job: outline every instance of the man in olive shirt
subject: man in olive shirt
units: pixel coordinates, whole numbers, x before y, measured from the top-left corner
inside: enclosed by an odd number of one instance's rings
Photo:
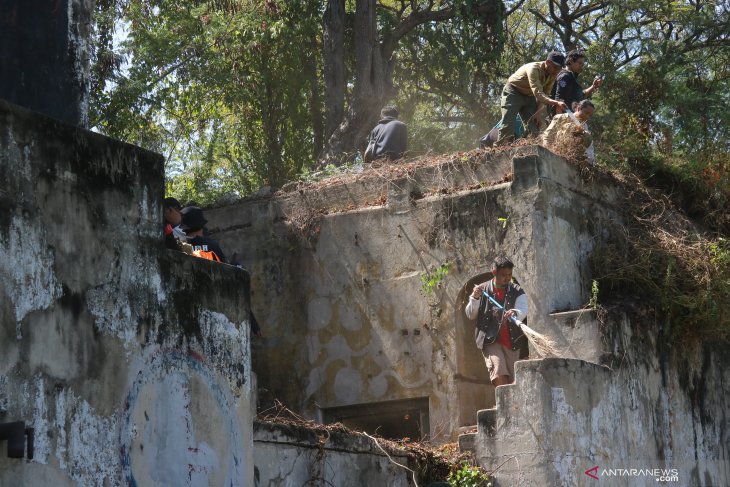
[[[551,93],[557,76],[565,62],[565,56],[557,51],[552,51],[545,61],[528,63],[519,68],[514,74],[510,76],[502,92],[501,105],[502,116],[497,145],[508,143],[514,139],[515,129],[515,119],[518,114],[527,125],[531,134],[537,135],[542,125],[541,115],[537,110],[543,105],[548,105],[565,110],[566,106],[564,102],[551,99],[547,93]]]

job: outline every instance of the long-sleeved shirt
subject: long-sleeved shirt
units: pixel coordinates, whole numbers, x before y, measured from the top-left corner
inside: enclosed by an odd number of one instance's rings
[[[513,308],[516,312],[516,318],[522,322],[528,314],[528,301],[526,293],[518,296],[515,302],[515,307]],[[465,313],[468,319],[476,319],[479,310],[481,299],[488,299],[481,294],[480,297],[477,299],[470,295],[468,303],[465,308]]]
[[[369,146],[372,146],[372,152],[371,156],[375,159],[386,156],[396,159],[402,157],[407,150],[407,128],[406,124],[392,117],[386,117],[380,120],[369,136]]]
[[[573,111],[573,104],[581,101],[586,98],[584,91],[578,81],[578,75],[567,69],[563,69],[557,76],[553,91],[553,99],[565,102],[568,107]]]
[[[520,93],[526,96],[534,96],[538,104],[549,105],[549,95],[552,91],[556,78],[549,76],[544,67],[544,62],[532,62],[522,66],[513,74],[508,79],[507,83]]]

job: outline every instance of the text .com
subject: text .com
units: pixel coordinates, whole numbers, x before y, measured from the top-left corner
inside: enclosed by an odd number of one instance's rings
[[[679,473],[677,469],[643,468],[638,469],[634,468],[629,469],[623,468],[600,468],[596,466],[584,472],[587,476],[597,480],[601,478],[616,477],[652,477],[658,482],[679,482]]]

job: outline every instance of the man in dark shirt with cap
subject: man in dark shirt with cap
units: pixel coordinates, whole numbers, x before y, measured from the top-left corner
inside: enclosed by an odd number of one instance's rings
[[[518,113],[532,135],[537,135],[543,124],[539,109],[543,106],[552,106],[565,110],[565,103],[551,99],[547,93],[551,93],[555,80],[565,61],[565,56],[557,51],[552,51],[545,61],[528,63],[522,66],[513,74],[509,78],[502,92],[501,105],[502,118],[500,122],[499,135],[496,145],[504,144],[514,140],[515,128],[515,120]]]
[[[364,157],[364,162],[368,163],[380,158],[387,157],[391,159],[397,159],[402,158],[407,149],[407,125],[397,119],[399,113],[396,107],[386,106],[381,111],[381,119],[371,133],[369,137],[369,142]]]
[[[575,50],[568,52],[565,69],[561,70],[557,77],[553,92],[553,98],[559,101],[563,101],[571,111],[574,111],[574,104],[580,102],[584,99],[589,97],[601,86],[602,82],[601,77],[596,77],[590,87],[584,90],[578,82],[578,76],[582,72],[586,62],[586,57],[584,51]]]
[[[222,250],[216,241],[209,237],[203,235],[203,229],[207,221],[204,217],[202,209],[194,206],[189,206],[181,210],[182,221],[180,226],[187,236],[187,243],[192,246],[193,253],[198,252],[214,252],[220,262],[225,262],[225,256]]]

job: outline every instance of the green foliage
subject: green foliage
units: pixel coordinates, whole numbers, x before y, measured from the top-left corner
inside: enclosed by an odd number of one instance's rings
[[[314,1],[267,3],[252,2],[246,8],[217,10],[211,3],[128,0],[117,3],[118,23],[127,27],[129,36],[117,49],[129,63],[109,76],[107,88],[96,92],[91,118],[97,130],[163,153],[167,158],[169,188],[176,196],[210,202],[222,195],[250,193],[265,184],[280,185],[314,162],[313,119],[320,111],[317,66],[319,3]]]
[[[687,194],[702,194],[709,187],[712,229],[723,228],[721,209],[728,204],[728,153],[730,149],[730,77],[730,42],[726,29],[730,15],[727,2],[708,2],[631,0],[624,2],[568,2],[557,7],[555,0],[445,0],[433,8],[456,8],[457,16],[447,21],[426,22],[398,38],[392,70],[395,99],[410,130],[410,154],[437,154],[472,149],[500,117],[499,97],[506,78],[523,63],[543,59],[548,49],[586,48],[589,62],[580,80],[585,84],[596,74],[605,75],[604,86],[593,96],[598,111],[591,122],[600,164],[610,167],[642,172],[642,176],[667,175]],[[168,190],[182,199],[211,202],[252,193],[265,184],[276,186],[314,171],[315,159],[323,144],[324,81],[322,53],[322,18],[325,3],[312,0],[174,2],[170,0],[100,0],[96,2],[90,119],[95,130],[163,153],[167,160]],[[426,4],[401,0],[378,0],[378,40],[386,40],[409,15]],[[346,2],[346,96],[352,96],[354,71],[351,35],[354,28],[355,2]]]
[[[589,308],[596,308],[598,305],[599,299],[598,301],[599,291],[599,283],[596,279],[592,280],[591,292],[591,296],[588,305]]]
[[[440,287],[441,283],[446,277],[448,275],[450,264],[447,262],[437,267],[432,271],[421,274],[421,290],[427,295],[432,294],[437,287]]]
[[[478,467],[464,464],[459,469],[451,472],[447,480],[449,484],[454,487],[491,487],[492,485],[491,478]]]

